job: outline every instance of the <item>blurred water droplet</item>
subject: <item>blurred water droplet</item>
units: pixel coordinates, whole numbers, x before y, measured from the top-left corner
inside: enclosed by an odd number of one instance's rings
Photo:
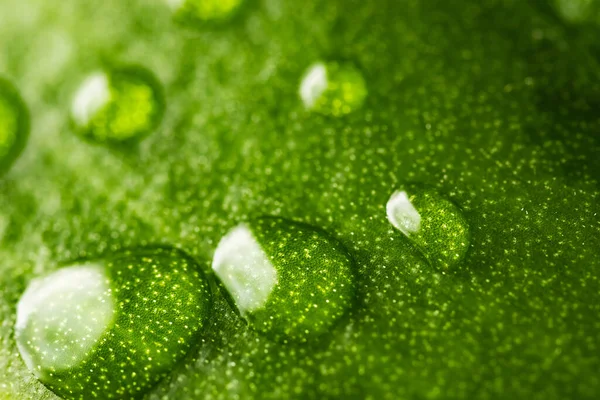
[[[82,84],[75,95],[72,106],[71,115],[76,127],[84,136],[100,142],[121,142],[140,138],[152,132],[160,123],[165,107],[161,86],[152,73],[140,67],[126,67],[107,71],[97,72],[89,76]]]
[[[388,221],[400,231],[418,247],[429,261],[435,265],[446,269],[455,265],[465,257],[470,244],[470,227],[463,213],[456,205],[433,189],[409,184],[406,188],[394,192],[388,201],[386,208]]]
[[[166,0],[168,4],[174,12],[176,18],[182,20],[190,22],[216,22],[226,20],[236,14],[241,7],[245,0]]]
[[[73,265],[32,281],[18,303],[15,333],[18,349],[27,366],[37,378],[57,394],[65,399],[124,398],[139,396],[167,375],[182,359],[195,342],[198,333],[210,313],[211,297],[207,281],[194,262],[181,252],[171,249],[147,249],[123,253],[107,259]]]
[[[266,217],[238,225],[222,238],[214,254],[213,269],[232,298],[239,311],[254,328],[276,339],[288,339],[303,342],[328,331],[350,308],[355,294],[355,280],[353,263],[341,244],[323,232],[313,227],[283,219]]]
[[[339,116],[348,114],[360,108],[363,104],[367,95],[367,86],[362,74],[353,64],[333,62],[318,62],[309,67],[301,82],[299,93],[306,109],[326,115]]]
[[[0,79],[0,174],[7,171],[18,157],[24,148],[29,134],[29,117],[27,109],[19,94],[16,90],[10,83]]]
[[[600,15],[600,1],[596,0],[554,0],[555,9],[562,18],[568,22],[573,23],[579,23],[588,21],[593,22],[597,22]]]

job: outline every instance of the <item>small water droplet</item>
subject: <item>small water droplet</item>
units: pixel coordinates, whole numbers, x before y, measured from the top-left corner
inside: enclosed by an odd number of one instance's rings
[[[387,217],[389,222],[419,248],[430,262],[439,267],[446,269],[455,265],[465,257],[470,244],[470,227],[464,215],[459,207],[433,189],[417,185],[407,185],[406,187],[393,193],[386,206]]]
[[[300,342],[304,342],[329,330],[349,309],[355,295],[355,280],[353,262],[340,243],[323,232],[313,227],[283,219],[266,217],[240,224],[224,236],[215,251],[212,268],[232,298],[241,315],[245,317],[254,328],[276,339],[289,339]]]
[[[573,23],[580,23],[588,21],[593,22],[599,21],[600,13],[600,2],[597,0],[554,0],[555,9],[562,18],[568,22]]]
[[[72,119],[76,127],[84,136],[100,142],[122,142],[140,138],[150,133],[157,127],[161,120],[164,112],[165,106],[161,85],[151,72],[141,67],[124,67],[91,74],[82,84],[75,95],[71,112]]]
[[[363,104],[367,95],[367,87],[363,75],[356,67],[349,63],[327,62],[318,62],[309,67],[301,82],[299,93],[306,109],[326,115],[339,116],[348,114],[360,108]]]
[[[29,117],[27,109],[17,90],[8,82],[0,79],[0,174],[8,170],[21,153],[25,146],[29,132]]]
[[[37,378],[57,394],[65,399],[124,398],[139,396],[167,375],[191,348],[210,311],[211,297],[208,283],[194,262],[179,250],[161,248],[130,251],[106,259],[81,263],[69,266],[31,282],[18,303],[15,333],[18,349],[27,366]]]
[[[193,22],[213,22],[226,20],[236,14],[244,2],[244,0],[166,0],[168,5],[173,9],[176,19]]]

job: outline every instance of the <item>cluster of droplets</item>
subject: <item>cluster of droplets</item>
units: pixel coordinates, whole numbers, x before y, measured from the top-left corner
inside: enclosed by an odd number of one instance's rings
[[[69,265],[47,276],[33,280],[19,301],[15,329],[17,346],[25,363],[38,379],[60,396],[71,399],[136,397],[142,394],[167,375],[190,350],[211,314],[211,293],[209,281],[194,261],[183,252],[170,248],[153,248],[127,251],[100,259]],[[352,258],[341,243],[319,228],[279,218],[265,217],[250,220],[234,227],[223,236],[214,253],[212,269],[224,293],[253,329],[277,341],[303,343],[317,338],[339,323],[352,307],[357,293],[355,270]],[[157,78],[145,68],[129,66],[105,69],[91,74],[82,82],[73,99],[71,117],[75,130],[89,140],[106,143],[120,143],[138,140],[157,129],[165,110],[163,90]],[[434,190],[412,185],[394,192],[387,205],[387,220],[408,238],[436,268],[448,269],[456,265],[464,258],[469,246],[469,227],[459,208]],[[330,117],[342,117],[362,108],[368,93],[364,77],[356,66],[348,62],[320,61],[310,66],[300,81],[298,94],[306,110]],[[22,149],[27,135],[28,121],[26,109],[15,90],[7,84],[0,83],[0,168],[9,165]],[[167,0],[177,18],[189,21],[216,22],[230,19],[243,6],[244,0]]]
[[[31,282],[18,303],[15,335],[18,349],[25,363],[38,379],[57,394],[66,399],[117,398],[135,397],[145,392],[168,374],[191,349],[211,313],[211,285],[194,260],[181,251],[171,248],[160,247],[129,250],[99,259],[74,263]],[[222,238],[214,254],[212,268],[236,308],[254,329],[277,341],[302,343],[318,337],[333,327],[351,309],[356,290],[354,266],[351,258],[340,242],[317,228],[279,218],[266,217],[251,220],[234,228]]]
[[[70,112],[71,119],[75,131],[85,138],[95,142],[110,144],[137,142],[157,129],[162,119],[166,106],[162,85],[152,72],[142,67],[129,65],[109,68],[89,74],[82,82],[74,94]],[[341,117],[357,110],[363,105],[368,93],[366,83],[362,74],[355,66],[349,63],[333,62],[317,62],[309,68],[300,82],[299,96],[306,110],[327,116]],[[7,170],[23,149],[28,135],[29,121],[27,110],[17,91],[8,83],[0,80],[0,173]],[[242,1],[212,2],[187,0],[182,2],[177,2],[177,9],[186,10],[192,9],[210,19],[221,18],[240,5]]]

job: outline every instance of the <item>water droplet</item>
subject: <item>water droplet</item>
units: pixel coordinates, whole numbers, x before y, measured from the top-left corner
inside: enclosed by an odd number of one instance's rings
[[[72,106],[71,115],[75,125],[82,135],[100,142],[122,142],[143,137],[153,131],[161,121],[165,106],[161,85],[151,72],[140,67],[126,67],[94,73],[85,80],[76,93]]]
[[[348,114],[356,110],[362,106],[367,95],[367,90],[366,83],[361,72],[351,64],[334,62],[319,62],[312,65],[305,74],[302,80],[299,93],[305,107],[310,110],[326,115],[336,116],[340,116]]]
[[[350,308],[355,294],[355,280],[353,262],[340,243],[314,227],[284,219],[265,217],[240,224],[224,236],[215,251],[212,268],[232,298],[241,315],[245,317],[254,328],[274,338],[302,342],[328,331]]]
[[[245,0],[166,0],[168,5],[173,9],[176,18],[181,20],[201,22],[213,22],[226,20],[238,12]]]
[[[20,154],[25,146],[29,132],[29,118],[27,109],[19,94],[11,84],[5,81],[0,79],[0,174],[9,169],[12,164]]]
[[[577,23],[588,21],[598,20],[600,12],[600,2],[597,0],[554,0],[555,8],[559,15],[568,22]]]
[[[386,209],[388,221],[414,243],[423,253],[428,260],[435,265],[446,269],[455,265],[463,259],[466,254],[470,244],[470,227],[465,217],[459,207],[433,189],[415,185],[408,185],[405,189],[394,191],[387,204]]]
[[[124,398],[139,396],[167,375],[191,348],[210,311],[211,297],[208,283],[194,262],[180,251],[163,248],[130,251],[102,260],[81,263],[61,269],[47,276],[32,281],[18,302],[15,332],[18,349],[27,366],[39,380],[60,396],[67,399]]]

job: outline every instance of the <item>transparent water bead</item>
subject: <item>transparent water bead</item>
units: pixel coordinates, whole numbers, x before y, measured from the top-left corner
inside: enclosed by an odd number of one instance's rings
[[[161,120],[164,112],[165,106],[161,85],[151,72],[143,68],[131,66],[93,73],[85,79],[76,93],[72,104],[71,115],[76,128],[85,136],[98,142],[122,142],[140,138],[150,133],[157,127]]]
[[[29,117],[27,109],[17,90],[8,82],[0,79],[0,174],[8,170],[21,153],[25,146],[29,132]]]
[[[245,0],[166,0],[168,5],[172,8],[177,18],[181,20],[205,22],[213,22],[226,20],[236,14],[241,7]]]
[[[198,334],[210,313],[211,297],[208,283],[194,262],[179,250],[161,248],[129,251],[106,259],[72,265],[31,282],[18,303],[15,335],[19,352],[26,365],[38,379],[58,395],[66,399],[120,399],[140,396],[168,374],[180,362],[197,340]]]
[[[110,287],[110,282],[101,265],[88,264],[73,266],[60,270],[53,274],[32,282],[20,300],[18,306],[16,329],[20,338],[27,337],[28,341],[18,341],[17,345],[28,367],[41,379],[50,379],[50,371],[68,369],[82,361],[102,335],[114,322],[115,306]],[[40,368],[43,364],[47,368]]]
[[[439,267],[446,269],[456,265],[466,256],[470,243],[470,227],[465,217],[459,207],[433,189],[417,185],[408,185],[407,187],[394,192],[388,201],[386,207],[387,218],[389,222],[419,248],[430,262]]]
[[[600,22],[600,0],[554,0],[554,5],[557,12],[564,20],[571,23],[594,22]]]
[[[214,254],[212,268],[230,295],[242,316],[256,329],[276,339],[304,342],[329,330],[350,308],[355,295],[355,279],[353,262],[340,243],[314,227],[278,218],[265,217],[243,223],[234,228],[222,238]]]
[[[299,94],[306,109],[326,115],[338,117],[348,114],[360,108],[363,104],[367,95],[367,85],[361,72],[353,64],[334,62],[317,62],[308,68],[300,84]]]

